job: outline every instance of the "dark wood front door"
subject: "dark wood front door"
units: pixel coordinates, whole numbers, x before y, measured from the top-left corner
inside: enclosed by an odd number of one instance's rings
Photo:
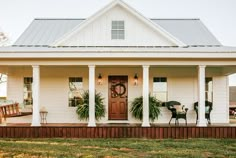
[[[109,76],[109,120],[127,120],[128,110],[127,106],[128,88],[128,76]]]

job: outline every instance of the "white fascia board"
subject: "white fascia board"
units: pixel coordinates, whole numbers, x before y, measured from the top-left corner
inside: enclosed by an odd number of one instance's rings
[[[0,59],[9,58],[16,59],[35,58],[35,59],[39,58],[43,58],[48,59],[46,58],[63,59],[69,58],[88,59],[114,59],[118,58],[129,59],[148,59],[159,58],[180,59],[192,59],[196,58],[209,59],[236,59],[236,52],[232,53],[213,53],[215,52],[209,53],[204,53],[206,52],[198,53],[183,52],[181,53],[168,52],[162,53],[161,52],[155,53],[146,52],[140,53],[117,53],[111,52],[106,53],[96,52],[97,53],[91,52],[82,53],[76,52],[33,52],[35,53],[27,52],[7,52],[5,53],[0,53]]]

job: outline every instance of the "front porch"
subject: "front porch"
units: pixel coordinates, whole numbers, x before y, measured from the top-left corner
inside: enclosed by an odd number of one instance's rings
[[[187,114],[188,122],[188,127],[191,126],[195,127],[196,118],[196,114],[193,108],[193,103],[199,100],[199,96],[206,93],[205,84],[205,77],[211,77],[213,81],[212,90],[215,90],[209,93],[209,95],[213,100],[212,123],[221,125],[229,123],[227,93],[227,76],[224,76],[227,70],[222,67],[214,66],[208,66],[180,65],[181,63],[175,63],[175,65],[159,65],[139,65],[132,63],[132,65],[122,65],[118,66],[118,60],[115,66],[105,65],[92,66],[76,65],[53,66],[49,65],[35,66],[8,66],[7,69],[9,77],[9,92],[8,98],[20,102],[24,99],[23,89],[24,77],[33,77],[35,82],[32,88],[32,93],[37,92],[36,101],[34,98],[33,107],[37,107],[33,111],[38,111],[43,105],[48,111],[47,121],[50,125],[60,123],[65,125],[69,123],[81,124],[85,125],[94,126],[102,124],[109,124],[113,123],[118,124],[142,124],[142,127],[148,127],[150,124],[147,113],[148,105],[147,101],[148,94],[154,95],[153,90],[155,88],[153,81],[155,77],[166,77],[168,86],[167,85],[166,94],[167,100],[175,100],[179,101],[189,109]],[[92,90],[92,92],[97,91],[102,93],[105,99],[106,112],[105,117],[98,121],[93,118],[88,121],[80,121],[75,113],[76,107],[70,107],[69,78],[76,76],[82,79],[82,88]],[[128,78],[127,83],[128,94],[127,109],[127,120],[109,120],[109,76],[127,76]],[[130,102],[136,97],[141,96],[141,95],[145,96],[144,105],[146,108],[144,113],[146,118],[142,121],[136,120],[132,117],[129,111],[130,107]],[[40,117],[38,113],[34,112],[33,116],[23,120],[9,118],[7,124],[22,123],[31,123],[32,126],[40,126]],[[154,121],[154,124],[163,124],[165,128],[167,122],[168,124],[171,114],[166,107],[161,107],[161,115],[158,119]],[[206,126],[205,121],[202,115],[198,115],[202,118],[202,122],[197,126]],[[98,77],[100,73],[103,79],[102,84],[98,84]],[[91,104],[90,108],[92,108],[90,116],[94,117],[94,105]],[[134,77],[136,73],[138,76],[138,83],[134,83]],[[201,96],[201,100],[205,100],[205,96]],[[204,108],[202,108],[201,113],[204,113]],[[184,120],[180,120],[180,124],[184,122]],[[14,92],[17,88],[17,93]]]

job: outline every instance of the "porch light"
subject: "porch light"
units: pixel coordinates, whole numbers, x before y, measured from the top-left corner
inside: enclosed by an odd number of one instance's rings
[[[102,77],[100,73],[99,72],[98,81],[98,85],[102,85]]]
[[[134,84],[135,86],[138,85],[138,78],[137,73],[135,73],[134,80]]]

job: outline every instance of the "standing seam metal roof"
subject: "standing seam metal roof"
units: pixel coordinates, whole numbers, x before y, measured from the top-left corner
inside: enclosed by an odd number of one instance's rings
[[[181,41],[182,41],[189,46],[195,46],[202,45],[200,46],[215,45],[221,45],[220,43],[214,36],[206,27],[201,21],[200,19],[152,19],[152,21],[162,27],[171,34],[177,38]]]
[[[81,24],[85,19],[35,19],[18,39],[13,46],[45,46],[47,47],[59,38],[70,31],[77,26]],[[220,46],[220,43],[213,35],[204,25],[199,19],[150,19],[155,23],[160,26],[175,37],[189,46]]]
[[[35,19],[29,26],[25,31],[14,44],[15,45],[37,46],[47,46],[49,45],[66,33],[68,32],[81,23],[85,19]]]

